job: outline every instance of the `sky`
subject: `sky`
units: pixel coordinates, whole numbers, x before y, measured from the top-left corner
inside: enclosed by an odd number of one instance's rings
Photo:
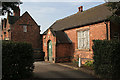
[[[102,4],[106,1],[103,0],[20,0],[24,3],[20,5],[21,13],[21,15],[27,11],[37,23],[37,24],[41,26],[41,34],[57,20],[62,19],[66,17],[74,14],[78,12],[78,7],[83,6],[83,9],[84,11],[95,6]]]

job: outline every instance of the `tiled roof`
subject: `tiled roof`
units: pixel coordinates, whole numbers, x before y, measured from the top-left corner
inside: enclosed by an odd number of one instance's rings
[[[65,33],[66,32],[60,31],[56,31],[56,33],[57,43],[64,43],[62,44],[67,43],[72,43],[72,42]]]
[[[56,39],[57,44],[58,43],[63,43],[61,44],[68,43],[72,43],[72,42],[69,38],[65,33],[64,31],[53,31],[53,29],[51,27],[50,30],[52,33],[54,37],[55,35]]]
[[[105,20],[112,15],[112,13],[108,8],[106,5],[108,4],[106,3],[103,4],[98,6],[97,6],[82,12],[78,12],[75,14],[59,20],[57,21],[51,26],[49,27],[51,28],[55,31],[63,30],[68,29],[74,28],[77,27],[82,27],[82,26],[98,22]],[[47,33],[47,29],[46,31],[42,34],[46,34]]]

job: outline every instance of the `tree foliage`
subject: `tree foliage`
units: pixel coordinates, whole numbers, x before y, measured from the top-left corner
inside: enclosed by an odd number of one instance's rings
[[[11,13],[11,10],[13,10],[21,4],[23,3],[19,1],[17,2],[2,2],[2,15],[5,15],[6,11],[7,12]]]
[[[110,20],[111,21],[119,25],[120,25],[120,1],[118,2],[109,2],[107,6],[109,7],[112,12],[113,10],[113,13],[111,17],[109,18]]]

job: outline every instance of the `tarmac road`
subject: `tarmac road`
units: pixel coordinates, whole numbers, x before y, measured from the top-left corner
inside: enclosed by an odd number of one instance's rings
[[[71,78],[78,79],[82,80],[80,79],[84,79],[87,80],[85,79],[89,80],[87,79],[93,80],[95,77],[92,76],[83,72],[82,72],[79,70],[69,69],[71,68],[61,66],[54,63],[50,63],[46,62],[42,61],[44,62],[36,62],[34,63],[35,67],[34,72],[34,77],[37,78],[52,78],[50,79],[57,78],[61,78],[68,79],[66,78],[70,79]]]

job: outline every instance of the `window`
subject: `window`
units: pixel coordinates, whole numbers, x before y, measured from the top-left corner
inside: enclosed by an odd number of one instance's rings
[[[84,30],[86,31],[81,31],[77,32],[78,40],[78,49],[89,49],[89,30]]]
[[[24,25],[23,27],[23,31],[26,32],[27,32],[27,25]]]

